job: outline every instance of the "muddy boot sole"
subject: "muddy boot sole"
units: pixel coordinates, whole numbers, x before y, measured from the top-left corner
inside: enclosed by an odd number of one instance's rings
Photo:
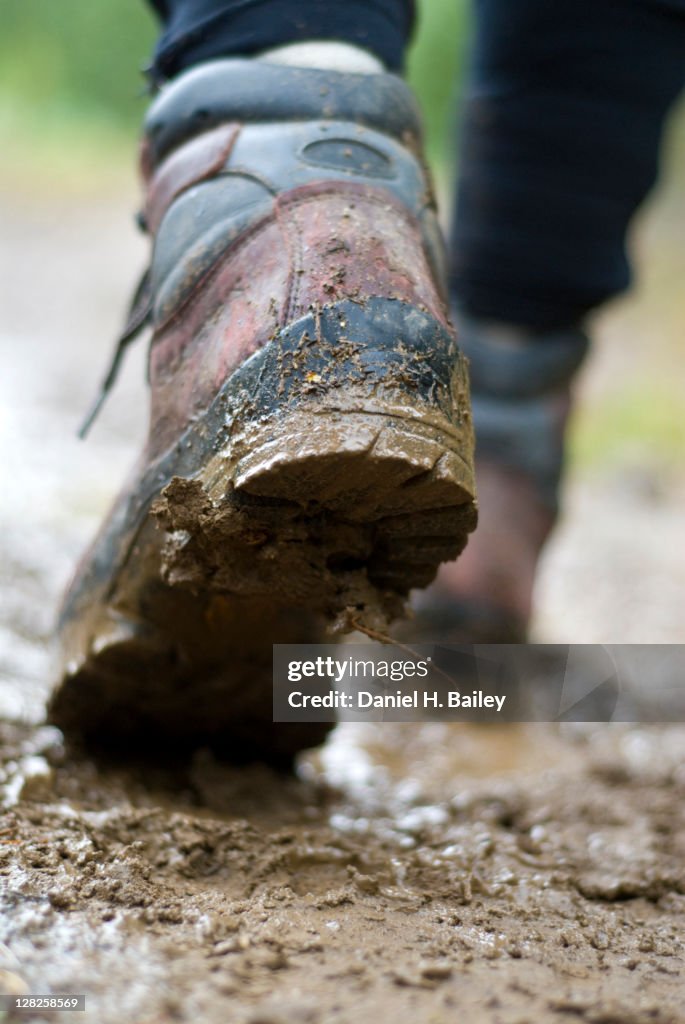
[[[250,453],[237,459],[233,448],[220,452],[199,478],[173,478],[151,510],[167,536],[162,555],[164,579],[170,586],[251,595],[277,594],[301,607],[320,610],[338,630],[352,629],[358,623],[381,629],[402,612],[408,590],[429,584],[441,562],[459,556],[475,517],[461,462],[446,446],[451,437],[395,414],[321,408],[318,412],[294,413],[251,432]]]
[[[342,632],[357,627],[383,629],[402,612],[410,589],[428,585],[441,562],[458,556],[476,522],[467,375],[452,332],[425,313],[399,301],[383,299],[330,305],[288,326],[233,374],[204,416],[188,430],[174,450],[149,467],[107,523],[90,557],[88,574],[72,592],[63,616],[65,675],[50,704],[50,718],[70,733],[131,743],[158,736],[178,744],[203,742],[233,759],[264,758],[284,763],[298,750],[321,740],[325,725],[285,726],[272,723],[271,644],[322,641],[324,621]],[[99,566],[105,583],[97,591]]]

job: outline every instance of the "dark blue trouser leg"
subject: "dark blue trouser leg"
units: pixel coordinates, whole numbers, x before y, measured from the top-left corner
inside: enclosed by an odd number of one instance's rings
[[[463,129],[456,215],[452,233],[452,293],[465,312],[543,331],[575,324],[591,309],[627,287],[631,278],[624,244],[631,217],[657,179],[658,153],[665,115],[685,83],[685,0],[575,0],[556,4],[545,0],[475,0],[476,35]]]
[[[201,61],[230,56],[244,56],[287,43],[314,39],[333,40],[355,44],[371,51],[391,70],[401,70],[406,47],[414,22],[414,0],[149,0],[164,20],[164,30],[156,48],[151,74],[154,81],[162,81]]]
[[[471,78],[466,100],[456,211],[451,237],[451,288],[461,345],[471,360],[472,404],[479,459],[522,472],[535,486],[539,499],[554,510],[563,462],[563,442],[568,386],[588,344],[580,325],[586,313],[630,284],[626,236],[633,214],[656,180],[664,117],[685,83],[685,0],[575,0],[556,4],[545,0],[475,0],[476,32]]]

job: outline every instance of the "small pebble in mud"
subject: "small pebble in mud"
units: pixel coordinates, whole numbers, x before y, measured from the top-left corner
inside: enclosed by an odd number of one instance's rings
[[[608,948],[610,943],[607,933],[603,931],[599,931],[590,936],[590,943],[596,950],[604,950]]]
[[[450,977],[452,973],[452,965],[446,961],[437,961],[426,963],[421,966],[421,974],[425,979],[442,981]]]
[[[50,905],[54,908],[60,910],[68,909],[73,903],[76,897],[74,892],[69,886],[61,889],[55,888],[50,890],[47,895]]]

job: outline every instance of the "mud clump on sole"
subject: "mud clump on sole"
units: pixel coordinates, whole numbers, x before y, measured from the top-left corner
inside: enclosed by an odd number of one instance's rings
[[[314,406],[289,408],[275,416],[240,413],[241,390],[235,409],[212,411],[214,432],[206,432],[207,420],[193,426],[193,436],[146,471],[132,490],[125,490],[99,535],[85,567],[69,591],[61,630],[64,674],[50,704],[51,719],[71,733],[130,743],[147,732],[167,737],[170,743],[204,743],[242,761],[251,754],[279,764],[307,745],[307,731],[315,744],[322,730],[274,729],[272,721],[272,644],[325,642],[327,630],[365,630],[376,636],[387,635],[389,623],[402,615],[411,589],[428,585],[442,562],[458,557],[476,520],[469,430],[451,425],[444,414],[417,406],[392,390],[374,396],[374,410],[368,410],[369,387],[341,396],[317,395]]]
[[[429,585],[440,563],[458,557],[476,520],[475,505],[458,486],[444,487],[438,475],[431,485],[425,468],[399,474],[396,461],[380,459],[371,465],[355,456],[316,457],[300,449],[299,457],[285,466],[278,460],[260,475],[253,469],[243,486],[228,485],[217,497],[201,479],[173,478],[151,509],[158,526],[168,535],[162,554],[162,575],[168,586],[252,596],[268,594],[276,601],[319,611],[332,622],[343,622],[351,608],[359,622],[379,630],[401,615],[410,589]],[[382,467],[390,477],[384,494]]]

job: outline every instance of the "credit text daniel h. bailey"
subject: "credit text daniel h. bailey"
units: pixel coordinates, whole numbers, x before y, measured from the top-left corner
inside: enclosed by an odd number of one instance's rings
[[[483,709],[495,709],[500,713],[506,700],[506,695],[488,694],[481,690],[474,690],[469,692],[455,691],[440,692],[415,689],[408,692],[400,690],[393,692],[374,692],[366,690],[341,690],[331,689],[327,693],[309,694],[299,690],[291,691],[288,695],[288,704],[293,709],[316,708],[335,708],[347,710],[364,710],[374,708],[397,709],[435,709],[446,708]]]
[[[418,681],[429,676],[431,658],[412,660],[361,659],[353,656],[341,659],[320,656],[310,660],[292,660],[287,663],[288,682],[300,682],[304,679],[325,679],[334,685],[325,693],[308,693],[298,689],[289,692],[287,702],[292,709],[329,708],[351,710],[364,710],[373,708],[422,709],[458,708],[469,709],[495,709],[500,713],[506,700],[506,695],[495,695],[479,689],[468,691],[451,690],[443,691],[420,689],[390,691],[387,687],[388,682],[401,683],[414,679]],[[374,680],[375,691],[358,688],[358,682]]]

